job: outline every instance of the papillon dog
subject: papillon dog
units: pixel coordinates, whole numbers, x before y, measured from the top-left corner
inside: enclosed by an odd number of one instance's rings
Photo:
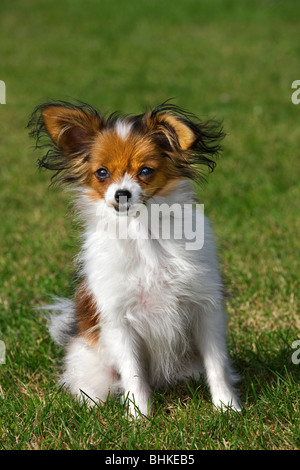
[[[213,403],[216,407],[230,407],[239,411],[240,406],[234,387],[236,379],[228,358],[226,342],[226,315],[223,303],[223,290],[212,231],[206,217],[197,217],[198,204],[195,195],[195,181],[203,176],[203,164],[213,171],[223,132],[213,121],[202,122],[193,115],[167,102],[139,116],[115,114],[104,117],[88,104],[56,101],[39,106],[33,114],[29,124],[38,148],[47,146],[47,152],[39,161],[39,166],[54,171],[53,180],[72,185],[75,196],[75,204],[83,225],[82,247],[78,259],[79,283],[72,300],[58,298],[50,308],[57,312],[50,317],[50,334],[57,343],[65,347],[64,369],[60,381],[73,394],[92,403],[103,402],[110,396],[120,394],[124,399],[129,415],[151,415],[153,389],[205,375]],[[197,245],[188,245],[189,239],[181,229],[185,221],[177,208],[187,211],[192,223],[202,227],[203,241]],[[169,225],[168,236],[162,236],[160,228]],[[156,223],[152,224],[153,214],[158,214]],[[147,213],[145,218],[138,217],[142,213]]]

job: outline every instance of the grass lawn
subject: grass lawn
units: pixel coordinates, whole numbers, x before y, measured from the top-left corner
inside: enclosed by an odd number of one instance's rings
[[[0,338],[6,345],[6,364],[0,364],[0,449],[15,449],[300,449],[300,364],[292,360],[293,342],[300,338],[299,297],[300,217],[300,106],[292,103],[292,82],[300,78],[300,5],[297,1],[247,0],[130,0],[122,2],[103,0],[26,0],[1,0],[0,33],[0,79],[6,83],[6,104],[0,104]],[[47,99],[68,99],[72,97],[88,102],[104,112],[120,111],[138,113],[173,96],[175,103],[204,118],[222,119],[227,136],[216,170],[199,190],[199,196],[215,228],[222,271],[228,291],[227,308],[229,316],[228,348],[230,356],[242,378],[238,388],[246,407],[241,413],[213,412],[205,384],[193,382],[155,393],[154,417],[128,423],[121,404],[115,402],[91,409],[77,403],[56,386],[62,354],[49,337],[46,317],[34,308],[48,302],[51,294],[68,296],[72,293],[74,268],[72,261],[78,249],[78,231],[68,215],[69,196],[61,190],[48,189],[49,175],[36,169],[37,153],[33,151],[25,126],[34,107]]]

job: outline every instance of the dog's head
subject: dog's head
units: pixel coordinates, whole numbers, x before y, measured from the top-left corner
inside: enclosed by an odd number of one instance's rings
[[[167,191],[179,180],[186,178],[193,179],[199,177],[199,165],[206,165],[213,171],[215,164],[213,157],[220,149],[219,141],[223,134],[218,125],[213,122],[201,122],[174,105],[164,104],[144,114],[133,116],[114,114],[108,117],[101,116],[94,108],[85,104],[76,105],[63,102],[41,104],[34,112],[28,126],[33,129],[31,133],[37,140],[37,147],[43,147],[43,137],[47,137],[44,145],[50,147],[47,153],[39,162],[39,166],[55,171],[53,180],[74,184],[86,188],[90,198],[95,200],[101,198],[116,212],[126,212],[133,203],[144,203],[153,196],[163,194]]]

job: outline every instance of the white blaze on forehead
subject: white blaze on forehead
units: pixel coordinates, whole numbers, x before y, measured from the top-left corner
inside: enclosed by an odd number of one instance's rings
[[[132,123],[131,123],[121,119],[116,122],[115,129],[119,137],[123,139],[124,141],[129,136],[132,125]]]

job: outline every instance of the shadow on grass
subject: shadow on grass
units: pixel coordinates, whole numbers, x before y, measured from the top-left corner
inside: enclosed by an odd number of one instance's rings
[[[279,331],[265,332],[254,338],[252,343],[247,342],[242,349],[233,351],[232,358],[235,367],[240,376],[240,381],[238,385],[239,394],[243,402],[247,404],[252,404],[257,403],[262,395],[264,395],[273,388],[273,394],[275,399],[277,386],[287,386],[291,390],[296,387],[300,380],[300,365],[295,364],[292,359],[293,353],[296,351],[291,347],[297,337],[289,331],[277,332]]]
[[[279,399],[289,389],[292,395],[300,381],[300,365],[293,363],[292,356],[295,350],[291,347],[296,338],[289,332],[278,332],[274,331],[262,334],[256,337],[254,342],[243,344],[243,349],[234,345],[231,349],[231,358],[233,366],[240,378],[236,388],[241,401],[246,407],[259,403],[262,397],[276,400],[276,393]],[[202,375],[199,380],[190,379],[188,382],[154,392],[155,414],[163,413],[171,414],[175,406],[184,406],[188,401],[192,400],[197,408],[211,406],[211,397],[204,378]]]

